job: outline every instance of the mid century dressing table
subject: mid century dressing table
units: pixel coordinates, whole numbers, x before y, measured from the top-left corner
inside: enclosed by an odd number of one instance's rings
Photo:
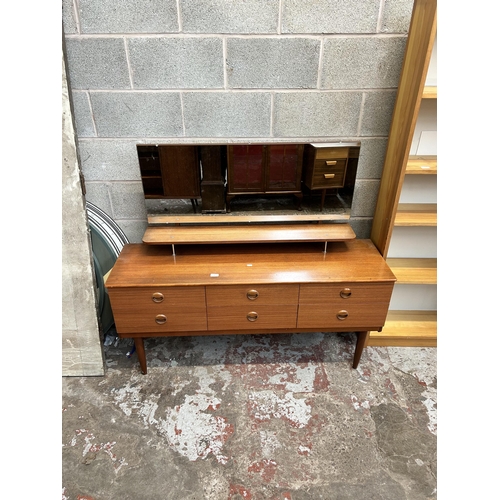
[[[125,245],[106,282],[117,331],[121,338],[134,338],[142,373],[148,373],[143,338],[165,336],[326,332],[357,332],[357,340],[352,367],[357,368],[370,331],[380,331],[384,325],[394,284],[396,278],[370,239],[357,239],[349,224],[317,221],[283,222],[286,218],[277,221],[271,217],[262,224],[263,217],[248,218],[246,223],[223,224],[213,223],[227,216],[200,216],[195,224],[148,225],[142,243]]]

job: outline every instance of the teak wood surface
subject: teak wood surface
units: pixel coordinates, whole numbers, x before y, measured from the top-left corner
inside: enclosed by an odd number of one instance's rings
[[[429,64],[436,32],[437,21],[437,0],[415,0],[408,34],[407,43],[392,119],[377,203],[372,226],[371,238],[385,259],[387,256],[401,190],[423,92],[427,71]]]
[[[142,372],[148,373],[143,338],[160,336],[297,333],[319,331],[331,333],[350,331],[358,335],[353,361],[353,369],[357,367],[370,331],[380,331],[384,324],[394,283],[396,278],[371,241],[356,239],[332,243],[326,253],[320,243],[306,243],[246,245],[181,245],[177,255],[166,245],[128,244],[124,246],[117,261],[107,278],[106,283],[119,335],[134,339]]]
[[[319,243],[310,243],[243,245],[182,245],[177,248],[175,256],[169,246],[161,245],[128,244],[123,247],[120,255],[106,281],[107,289],[119,288],[157,286],[171,287],[178,286],[260,284],[360,282],[394,282],[396,278],[371,241],[367,239],[355,239],[350,241],[329,243],[327,253],[323,252],[323,245]]]
[[[347,220],[351,217],[347,214],[328,214],[306,215],[235,215],[231,214],[179,215],[167,215],[152,214],[148,216],[148,225],[169,225],[192,224],[199,225],[210,224],[259,223],[285,223],[289,224],[293,223],[316,222],[328,222],[340,220]]]
[[[288,225],[233,225],[210,227],[212,226],[200,226],[148,227],[143,237],[143,243],[150,245],[181,244],[203,244],[256,243],[327,242],[353,240],[356,236],[349,224],[320,224]]]

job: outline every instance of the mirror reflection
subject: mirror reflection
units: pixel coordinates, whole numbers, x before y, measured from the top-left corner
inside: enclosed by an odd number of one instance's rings
[[[245,215],[302,215],[318,213],[344,218],[349,217],[356,176],[360,148],[358,143],[338,143],[274,144],[188,145],[137,145],[141,176],[148,215],[175,215],[212,214]]]

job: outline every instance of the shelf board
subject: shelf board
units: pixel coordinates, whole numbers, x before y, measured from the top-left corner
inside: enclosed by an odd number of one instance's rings
[[[367,345],[372,346],[433,347],[437,347],[437,311],[389,311],[385,325],[382,332],[370,332],[370,336]]]
[[[215,230],[213,225],[199,226],[195,225],[187,226],[149,226],[144,234],[143,243],[152,245],[175,244],[228,244],[251,243],[317,242],[346,241],[355,239],[356,235],[349,224],[342,223],[340,224],[285,224],[233,225],[217,226]]]
[[[437,86],[425,86],[422,94],[422,98],[425,99],[436,99],[437,97]]]
[[[437,258],[389,258],[385,260],[395,275],[399,284],[437,284]]]
[[[148,224],[152,226],[188,224],[194,224],[198,225],[205,224],[259,223],[285,223],[322,222],[347,221],[351,217],[347,214],[329,214],[307,215],[234,215],[230,214],[218,214],[205,215],[200,214],[194,215],[154,215],[152,214],[148,216]]]
[[[437,155],[428,156],[410,156],[407,163],[406,170],[406,175],[437,175]]]
[[[437,226],[437,204],[399,204],[395,219],[394,226],[404,226],[408,227],[413,226]]]

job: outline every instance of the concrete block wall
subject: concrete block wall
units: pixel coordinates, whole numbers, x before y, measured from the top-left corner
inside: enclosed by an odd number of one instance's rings
[[[267,142],[321,142],[360,141],[360,158],[351,214],[351,224],[359,237],[369,237],[378,191],[390,123],[413,4],[412,0],[245,0],[63,0],[63,23],[82,170],[86,181],[87,199],[109,214],[122,228],[131,242],[140,242],[146,226],[146,211],[136,150],[136,144],[193,144]]]

